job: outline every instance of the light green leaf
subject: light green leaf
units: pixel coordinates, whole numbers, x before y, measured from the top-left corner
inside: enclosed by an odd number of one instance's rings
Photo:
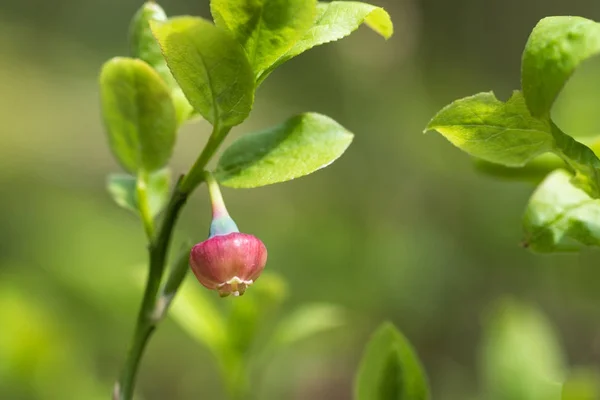
[[[523,54],[521,71],[523,92],[531,114],[535,116],[548,115],[553,104],[566,82],[580,63],[600,52],[600,24],[581,17],[560,16],[558,17],[548,17],[541,20],[533,30],[528,40]]]
[[[241,123],[250,113],[254,97],[254,75],[243,48],[224,30],[201,18],[193,17],[177,17],[166,22],[150,21],[151,28],[161,47],[170,69],[181,88],[196,111],[212,124],[230,127]]]
[[[390,323],[384,323],[376,332],[368,343],[355,379],[354,396],[355,400],[424,400],[430,398],[427,380],[420,362],[416,356],[412,347],[405,337]]]
[[[131,56],[143,60],[155,69],[163,79],[171,91],[172,100],[176,111],[178,124],[181,124],[191,117],[193,110],[171,73],[159,46],[151,31],[149,23],[150,20],[159,21],[166,21],[167,17],[163,9],[155,1],[146,1],[136,13],[132,19],[129,29],[129,40]]]
[[[107,185],[107,189],[114,201],[120,206],[133,212],[138,213],[138,205],[136,185],[137,182],[136,177],[126,174],[112,174],[108,176]],[[169,190],[171,177],[171,173],[169,169],[165,168],[150,175],[147,184],[147,188],[149,207],[151,216],[155,217],[162,211],[168,200]]]
[[[211,11],[216,25],[230,31],[236,39],[245,49],[256,76],[269,67],[289,50],[306,32],[312,26],[316,11],[316,0],[243,0],[239,1],[221,0],[211,0]]]
[[[570,174],[563,170],[557,170],[547,177],[536,190],[529,201],[524,218],[525,245],[537,252],[544,252],[572,250],[583,245],[600,245],[600,200],[591,198],[588,194],[573,185]]]
[[[498,100],[492,92],[482,93],[455,101],[438,112],[429,123],[426,130],[436,130],[453,144],[471,155],[490,162],[512,167],[522,167],[529,161],[540,154],[553,150],[553,140],[549,123],[530,116],[522,96],[519,92],[515,91],[510,99],[505,103]]]
[[[227,319],[227,329],[229,340],[229,348],[235,352],[242,355],[246,355],[254,343],[258,331],[263,324],[268,315],[281,304],[285,296],[286,288],[285,283],[281,277],[272,273],[263,273],[260,278],[244,295],[237,298],[231,299],[231,309]]]
[[[535,184],[539,183],[552,171],[559,168],[564,168],[567,166],[560,157],[551,153],[545,153],[536,157],[530,161],[523,167],[508,167],[479,159],[473,159],[473,165],[477,171],[493,177],[505,180],[530,182]]]
[[[116,57],[104,64],[100,76],[100,88],[103,119],[112,152],[120,163],[127,171],[135,173],[140,170],[155,171],[165,166],[171,156],[175,142],[177,125],[174,107],[167,87],[155,70],[142,60]]]
[[[490,400],[559,400],[565,365],[562,352],[553,328],[542,313],[531,306],[519,303],[511,299],[504,299],[497,303],[486,319],[484,329],[484,340],[480,353],[485,393]]]
[[[561,400],[596,400],[600,399],[600,374],[595,369],[580,369],[570,375],[568,380],[563,385]]]
[[[549,151],[560,157],[575,173],[573,183],[594,197],[600,197],[600,161],[591,149],[563,132],[547,118],[535,118],[530,115],[520,92],[516,91],[506,103],[497,100],[493,93],[482,93],[455,101],[438,112],[429,123],[426,130],[436,130],[456,146],[471,155],[489,163],[498,164],[498,168],[491,168],[490,164],[481,164],[491,172],[518,176],[518,171],[500,167],[524,167],[535,158]],[[553,159],[544,154],[544,160]],[[536,166],[536,162],[532,162],[532,166]]]
[[[287,346],[315,335],[319,333],[335,329],[344,325],[345,323],[344,311],[339,307],[335,305],[324,303],[316,303],[312,304],[306,304],[288,314],[284,319],[280,321],[272,338],[272,344],[275,346]]]
[[[288,120],[283,124],[263,132],[245,135],[233,143],[222,155],[215,172],[218,179],[223,185],[238,188],[251,188],[286,181],[309,174],[328,165],[342,155],[353,139],[353,135],[343,127],[329,117],[314,113],[306,113],[294,117]]]
[[[316,18],[312,26],[291,49],[266,71],[260,76],[259,81],[264,80],[268,74],[280,65],[292,58],[314,47],[344,38],[356,30],[364,23],[377,33],[387,39],[393,35],[393,25],[389,14],[382,8],[368,4],[354,1],[333,1],[331,2],[318,2],[317,7],[317,13]]]
[[[171,306],[171,311],[169,314],[181,328],[197,341],[207,346],[217,357],[221,357],[224,351],[227,351],[227,332],[224,320],[212,301],[208,298],[207,293],[195,279],[187,279],[182,285]]]

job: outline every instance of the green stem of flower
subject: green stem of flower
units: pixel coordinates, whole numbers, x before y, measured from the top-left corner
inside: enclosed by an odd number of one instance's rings
[[[222,128],[215,124],[212,134],[202,152],[188,173],[177,182],[165,211],[163,219],[158,232],[150,238],[148,249],[149,253],[149,272],[141,306],[138,314],[137,321],[127,358],[120,378],[115,385],[113,395],[113,400],[132,400],[135,383],[140,361],[147,344],[160,319],[166,314],[168,305],[163,304],[158,293],[160,288],[171,238],[177,219],[189,196],[197,186],[204,182],[205,176],[204,171],[207,165],[231,129],[230,127]],[[169,289],[174,296],[183,279],[172,283]]]

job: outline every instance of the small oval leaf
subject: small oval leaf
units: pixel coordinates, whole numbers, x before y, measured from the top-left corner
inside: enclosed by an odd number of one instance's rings
[[[352,134],[339,124],[330,118],[316,113],[306,113],[294,117],[288,120],[283,124],[263,132],[245,135],[233,143],[221,156],[215,173],[218,179],[223,185],[236,188],[252,188],[286,181],[312,173],[328,165],[341,156],[350,144],[353,138]]]
[[[533,30],[526,44],[522,59],[521,75],[523,92],[529,109],[532,115],[537,116],[548,115],[553,104],[566,82],[580,63],[593,56],[600,53],[600,24],[586,18],[567,16],[559,16],[543,18]]]
[[[409,342],[391,323],[384,323],[375,333],[368,343],[355,379],[354,396],[355,400],[425,400],[430,398],[427,380],[422,366]]]
[[[230,31],[236,39],[244,47],[256,76],[274,63],[292,47],[312,25],[316,11],[316,0],[244,0],[240,1],[222,0],[211,0],[211,11],[216,25]]]
[[[176,111],[178,123],[181,124],[190,118],[193,113],[193,109],[184,95],[176,81],[172,75],[168,67],[159,45],[150,28],[149,21],[166,21],[167,17],[163,9],[155,1],[146,1],[133,17],[129,29],[129,38],[130,52],[133,57],[138,58],[146,62],[156,70],[171,90],[172,99]]]
[[[177,123],[174,109],[168,88],[155,70],[142,60],[116,57],[104,64],[100,76],[100,86],[103,121],[108,134],[109,144],[113,153],[122,166],[129,172],[135,173],[142,169],[149,171],[155,171],[165,166],[171,156],[175,142]]]
[[[187,98],[195,109],[213,125],[234,126],[246,119],[251,110],[254,97],[254,74],[243,49],[226,31],[201,18],[193,17],[177,17],[164,22],[150,21],[152,30],[160,45],[172,73]]]

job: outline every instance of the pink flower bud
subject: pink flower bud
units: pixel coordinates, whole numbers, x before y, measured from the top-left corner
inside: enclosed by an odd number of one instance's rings
[[[222,297],[232,294],[236,296],[242,295],[248,287],[258,278],[266,263],[267,257],[267,250],[262,241],[252,235],[236,232],[223,235],[216,235],[194,246],[190,254],[190,267],[201,284],[212,290],[217,290]]]
[[[237,226],[228,213],[217,182],[210,173],[206,172],[205,176],[212,205],[212,211],[213,217],[209,232],[209,238],[193,247],[190,254],[190,267],[201,284],[212,290],[217,290],[222,297],[232,294],[236,296],[242,295],[251,284],[257,279],[264,268],[267,260],[267,250],[261,240],[249,234],[240,233]]]

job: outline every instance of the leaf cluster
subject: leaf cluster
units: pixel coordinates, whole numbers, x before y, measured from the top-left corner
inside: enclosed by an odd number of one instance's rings
[[[438,112],[429,123],[426,130],[435,130],[459,148],[474,157],[477,169],[495,176],[516,180],[542,182],[530,200],[524,218],[525,246],[537,252],[565,251],[600,243],[600,160],[595,151],[599,146],[594,142],[585,144],[564,132],[552,119],[552,107],[567,81],[582,62],[600,53],[600,24],[585,18],[560,16],[543,18],[534,28],[525,46],[521,66],[521,90],[514,92],[506,102],[500,101],[491,92],[481,93],[455,101]]]

